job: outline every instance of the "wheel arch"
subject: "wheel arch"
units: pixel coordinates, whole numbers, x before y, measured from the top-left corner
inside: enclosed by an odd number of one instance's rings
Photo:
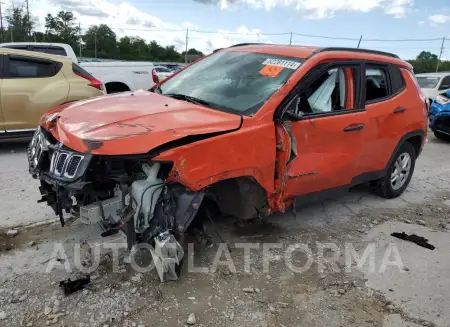
[[[105,83],[106,92],[109,94],[111,93],[122,92],[130,91],[131,89],[127,84],[121,81],[112,81]]]
[[[391,166],[393,162],[395,159],[397,153],[401,146],[406,142],[411,143],[416,151],[416,159],[420,155],[423,147],[425,135],[426,135],[424,130],[418,129],[420,130],[415,130],[407,133],[400,139],[395,148],[386,166],[386,169]]]

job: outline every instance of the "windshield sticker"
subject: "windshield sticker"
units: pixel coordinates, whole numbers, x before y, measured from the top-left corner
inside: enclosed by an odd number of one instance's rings
[[[260,75],[267,76],[273,78],[277,76],[284,68],[282,66],[266,65],[259,71]]]
[[[285,68],[296,70],[300,65],[300,63],[298,62],[286,60],[276,59],[272,59],[268,58],[261,64],[265,65],[269,65],[278,66]]]

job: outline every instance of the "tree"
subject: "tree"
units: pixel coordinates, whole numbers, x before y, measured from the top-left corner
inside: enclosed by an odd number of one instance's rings
[[[9,38],[13,41],[28,41],[32,39],[31,33],[35,25],[35,22],[33,18],[28,16],[26,10],[23,5],[15,5],[13,4],[7,11],[6,19],[8,26],[5,37],[5,41]]]
[[[192,48],[188,50],[187,54],[190,55],[194,55],[199,56],[201,57],[205,55],[200,51],[195,49],[196,48]],[[185,55],[185,51],[183,52],[182,53],[183,57]]]
[[[422,51],[416,58],[416,60],[427,60],[436,61],[438,60],[438,56],[436,54],[432,54],[431,52],[426,51]]]
[[[427,51],[423,51],[413,60],[409,60],[408,62],[413,65],[415,73],[419,73],[434,72],[436,71],[438,61],[438,57],[437,55]],[[440,64],[440,70],[443,70],[445,65]]]
[[[116,35],[106,24],[100,24],[102,25],[90,27],[87,31],[83,37],[85,44],[85,56],[97,57],[104,58],[113,58],[117,56],[117,42]]]
[[[77,47],[79,43],[80,28],[76,25],[76,20],[72,12],[61,11],[55,16],[50,15],[52,14],[47,14],[45,21],[45,26],[47,34],[49,34],[49,41],[57,41],[67,43],[73,47]]]
[[[166,50],[163,46],[159,45],[155,40],[151,41],[148,47],[149,47],[149,55],[151,60],[156,61],[161,61],[165,59]]]
[[[183,56],[182,58],[181,54],[176,51],[175,46],[171,45],[173,46],[166,46],[165,49],[165,61],[174,61],[179,62],[177,61],[182,61]]]

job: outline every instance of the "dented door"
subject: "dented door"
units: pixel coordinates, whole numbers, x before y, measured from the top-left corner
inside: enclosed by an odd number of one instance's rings
[[[291,199],[296,196],[337,189],[351,185],[354,180],[364,172],[364,148],[370,145],[370,134],[372,129],[368,124],[368,118],[367,113],[361,105],[360,92],[360,69],[359,65],[348,67],[343,64],[337,64],[321,72],[298,92],[298,101],[294,108],[301,118],[277,124],[277,156],[279,177],[278,182],[278,188],[283,194],[284,201]]]
[[[367,140],[367,130],[356,128],[360,125],[367,125],[367,114],[364,110],[343,115],[333,116],[295,122],[291,122],[292,135],[295,139],[296,158],[286,165],[286,188],[284,193],[285,199],[293,196],[328,190],[351,184],[353,178],[360,174],[362,150]],[[350,131],[349,126],[356,129]]]

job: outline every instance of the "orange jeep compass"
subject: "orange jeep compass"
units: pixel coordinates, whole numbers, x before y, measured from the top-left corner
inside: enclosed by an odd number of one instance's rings
[[[372,183],[377,194],[385,198],[393,198],[402,194],[410,182],[417,158],[421,153],[427,134],[426,102],[415,79],[411,65],[392,54],[369,50],[338,48],[322,48],[259,44],[240,44],[216,51],[173,75],[149,91],[139,91],[99,97],[56,107],[42,117],[39,128],[29,146],[28,155],[30,173],[41,181],[42,200],[52,207],[64,226],[64,212],[74,215],[86,223],[98,222],[104,227],[104,236],[121,230],[126,234],[129,248],[140,242],[147,242],[159,248],[161,259],[161,276],[168,272],[168,264],[162,259],[172,259],[178,263],[180,251],[168,251],[169,244],[179,249],[183,235],[196,218],[216,212],[246,220],[284,211],[295,201],[302,202],[347,189],[354,185],[366,182]]]

